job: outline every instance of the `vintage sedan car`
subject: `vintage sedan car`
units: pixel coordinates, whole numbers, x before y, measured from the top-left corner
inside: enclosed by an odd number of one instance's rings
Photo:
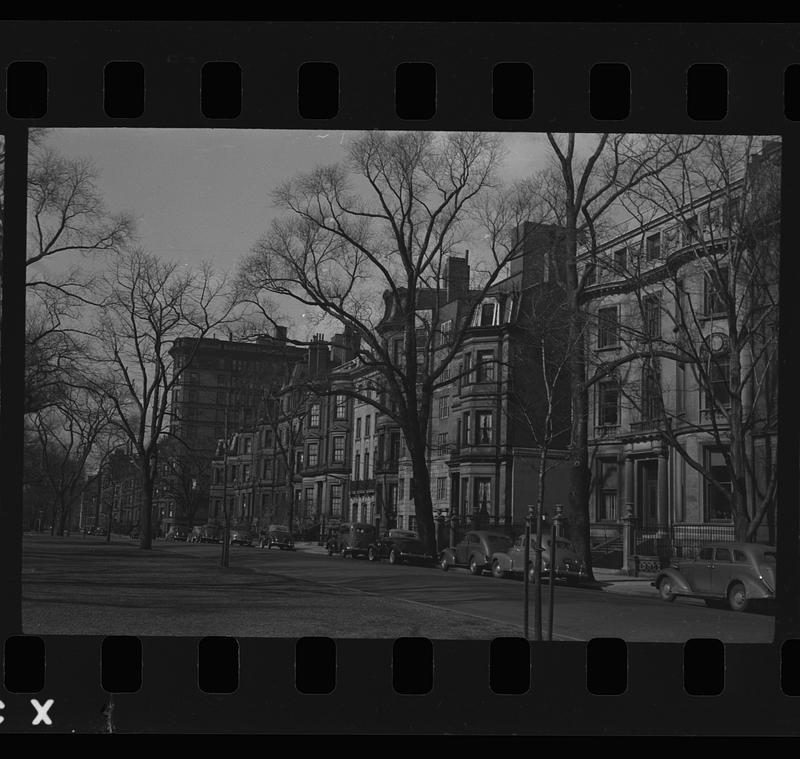
[[[236,545],[251,546],[256,536],[249,530],[243,529],[235,529],[230,531],[229,545]]]
[[[289,532],[273,530],[262,535],[260,541],[260,547],[270,549],[275,546],[281,550],[295,550],[294,542]]]
[[[471,574],[478,575],[491,568],[491,564],[495,554],[501,552],[506,552],[513,547],[513,539],[502,532],[487,530],[474,530],[466,533],[461,541],[455,546],[444,549],[439,555],[439,565],[441,569],[446,571],[451,567],[463,566],[468,568]]]
[[[752,601],[767,601],[775,599],[776,551],[774,546],[746,543],[722,542],[703,545],[696,559],[681,559],[659,572],[652,584],[658,591],[663,600],[671,602],[678,596],[702,597],[709,606],[726,602],[733,611],[745,611]]]
[[[189,536],[189,532],[186,527],[173,526],[169,528],[164,540],[171,542],[186,542]]]
[[[187,540],[193,543],[222,543],[222,529],[214,525],[199,525],[194,527]]]
[[[585,562],[581,560],[570,542],[563,538],[556,538],[555,570],[552,565],[552,537],[547,535],[542,537],[542,562],[541,569],[542,577],[550,577],[552,572],[556,580],[563,580],[570,584],[577,584],[588,579]],[[520,535],[508,551],[495,553],[491,565],[491,570],[494,577],[500,578],[517,575],[523,575],[525,568],[525,535]],[[535,535],[531,541],[531,548],[529,552],[528,575],[531,582],[535,581],[535,552],[536,540]]]
[[[417,562],[429,564],[435,563],[436,556],[429,552],[415,531],[396,529],[390,529],[369,545],[367,556],[370,561],[378,561],[385,558],[392,564],[407,562]]]

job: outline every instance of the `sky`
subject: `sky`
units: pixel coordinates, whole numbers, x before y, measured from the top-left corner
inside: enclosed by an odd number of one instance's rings
[[[344,160],[347,144],[358,133],[290,130],[110,129],[53,129],[48,132],[45,144],[67,158],[90,158],[98,172],[97,187],[110,212],[127,212],[136,217],[140,244],[153,253],[191,265],[210,260],[219,268],[232,270],[261,235],[277,212],[271,206],[269,193],[279,183],[297,173]],[[528,176],[544,166],[549,152],[544,134],[510,133],[505,135],[507,154],[503,174],[508,182]],[[303,308],[286,302],[280,307],[301,328]]]

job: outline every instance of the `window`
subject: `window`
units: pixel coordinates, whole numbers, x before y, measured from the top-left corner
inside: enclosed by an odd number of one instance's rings
[[[250,472],[250,468],[248,464],[243,464],[242,467],[242,479],[246,482],[249,478]]]
[[[615,521],[618,517],[617,505],[618,493],[618,465],[617,460],[599,460],[597,503],[597,521]]]
[[[444,419],[448,418],[449,412],[449,396],[443,396],[439,398],[439,418]]]
[[[642,405],[641,412],[642,420],[650,421],[660,419],[662,414],[662,398],[658,374],[655,368],[649,365],[644,365],[642,373]]]
[[[476,372],[476,382],[493,382],[495,377],[494,366],[494,351],[480,351],[477,353]]]
[[[439,433],[437,436],[437,451],[439,455],[445,455],[448,451],[448,433]]]
[[[397,495],[398,499],[402,501],[404,498],[404,485],[405,481],[404,478],[399,478],[397,486]]]
[[[619,271],[624,271],[627,267],[627,252],[626,248],[622,248],[617,250],[613,254],[613,259],[615,268]]]
[[[443,321],[440,327],[440,345],[446,345],[450,343],[452,339],[452,320]]]
[[[483,445],[492,443],[492,412],[478,412],[476,416],[477,425],[476,428],[476,444]]]
[[[614,347],[619,344],[619,333],[618,310],[617,306],[613,306],[599,309],[598,314],[599,323],[598,326],[598,348]]]
[[[677,362],[676,367],[676,385],[675,389],[676,399],[676,413],[681,414],[685,413],[685,393],[686,383],[685,379],[686,371],[686,365],[682,362]]]
[[[704,282],[704,297],[705,311],[706,315],[724,313],[726,309],[725,300],[725,294],[727,293],[729,284],[729,271],[727,267],[721,267],[709,271]]]
[[[697,216],[693,215],[685,219],[683,226],[683,236],[684,244],[690,244],[700,239],[700,228]]]
[[[295,472],[300,471],[303,467],[303,450],[295,450]]]
[[[598,390],[599,401],[598,406],[598,420],[600,426],[617,426],[619,423],[619,390],[615,381],[606,381],[599,383]]]
[[[337,420],[342,420],[347,418],[347,398],[344,394],[335,395],[335,413],[334,418]]]
[[[364,457],[364,479],[369,479],[370,476],[369,471],[370,456],[369,452],[365,452]]]
[[[308,459],[307,459],[309,467],[316,467],[319,463],[319,442],[310,442],[308,445]]]
[[[360,441],[361,435],[361,418],[359,417],[356,421],[355,439]]]
[[[587,286],[594,285],[597,281],[597,272],[595,263],[587,263],[585,270],[585,285]]]
[[[364,419],[364,434],[365,438],[369,438],[371,434],[371,415],[367,415]]]
[[[726,464],[722,449],[708,448],[706,452],[706,471],[716,483],[706,479],[706,515],[707,521],[728,521],[732,519],[731,499],[732,485],[729,470]]]
[[[268,480],[272,479],[273,469],[273,464],[272,459],[266,458],[263,460],[262,471],[262,479]]]
[[[645,242],[646,254],[648,260],[655,260],[661,257],[661,237],[660,233],[656,233],[647,237]]]
[[[330,503],[331,516],[338,518],[341,518],[342,502],[342,484],[332,484],[331,487],[331,505]]]
[[[730,549],[726,548],[717,548],[715,555],[715,561],[722,562],[731,562],[731,553]]]
[[[252,443],[251,438],[248,437],[243,439],[243,454],[250,454],[252,450]]]
[[[304,494],[305,508],[306,514],[312,514],[314,511],[314,488],[305,488]]]
[[[476,509],[480,512],[488,512],[491,504],[491,479],[487,478],[476,478],[475,482],[476,494]]]
[[[480,326],[484,327],[497,325],[499,322],[499,304],[495,301],[489,301],[481,304],[479,309],[476,312],[476,319],[473,323],[473,326]]]
[[[471,432],[471,415],[469,412],[465,412],[462,416],[462,441],[463,445],[467,446],[471,444],[470,436]]]
[[[395,464],[398,462],[400,455],[400,432],[392,432],[390,436],[390,461]]]
[[[216,485],[221,483],[222,479],[222,469],[220,468],[215,468],[214,471],[214,484]]]
[[[661,338],[661,321],[660,298],[658,295],[645,296],[642,302],[643,316],[643,331],[646,337],[651,338]]]
[[[414,515],[409,515],[408,518],[408,529],[414,532],[417,528],[417,523],[416,516]]]
[[[344,454],[344,444],[345,440],[344,436],[333,436],[333,463],[343,463],[345,459]]]
[[[462,373],[461,384],[470,383],[472,380],[470,376],[471,372],[471,354],[467,353],[463,355]]]
[[[320,403],[313,403],[310,408],[309,419],[309,426],[313,428],[318,428],[320,425]]]
[[[705,408],[710,409],[717,405],[725,407],[730,401],[729,383],[730,377],[730,357],[727,351],[709,355],[707,370],[707,385],[705,395]]]
[[[447,496],[447,477],[439,477],[436,481],[436,500],[444,500]]]
[[[356,452],[354,462],[354,479],[359,481],[360,477],[360,452]]]

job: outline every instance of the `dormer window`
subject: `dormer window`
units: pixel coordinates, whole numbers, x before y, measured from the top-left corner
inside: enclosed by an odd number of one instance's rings
[[[471,326],[478,327],[497,326],[499,323],[499,304],[495,299],[487,300],[482,302],[475,312]]]

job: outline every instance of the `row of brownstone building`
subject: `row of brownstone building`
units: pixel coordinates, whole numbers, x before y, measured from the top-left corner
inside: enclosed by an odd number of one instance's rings
[[[771,502],[759,537],[774,537],[774,478],[777,401],[777,236],[774,229],[758,240],[738,230],[751,189],[734,184],[707,192],[679,207],[624,222],[579,261],[584,287],[586,361],[600,378],[589,387],[589,430],[592,473],[590,516],[595,543],[615,548],[625,519],[637,520],[642,544],[684,527],[706,537],[732,534],[731,429],[734,425],[754,471],[746,488],[753,503]],[[227,509],[233,525],[256,529],[280,522],[311,539],[342,519],[364,521],[383,527],[415,528],[415,486],[409,457],[398,422],[364,400],[379,387],[374,370],[359,358],[360,340],[348,330],[327,340],[319,334],[304,348],[293,346],[284,329],[250,342],[204,339],[173,400],[173,433],[208,458],[206,499],[190,521],[221,524]],[[536,426],[544,390],[531,351],[541,345],[543,309],[556,313],[563,302],[560,228],[542,225],[527,231],[523,252],[475,306],[469,254],[448,256],[439,288],[418,292],[417,309],[430,315],[435,309],[440,353],[449,350],[449,336],[466,327],[462,345],[434,396],[427,450],[433,508],[443,518],[519,529],[534,498],[542,437]],[[566,374],[562,374],[553,392],[546,510],[566,500],[570,408]],[[402,356],[395,300],[387,294],[377,330],[391,354]],[[743,341],[740,315],[758,311],[768,312],[763,324]],[[173,499],[159,500],[163,526],[187,519]],[[779,144],[765,143],[762,161],[780,156]],[[732,352],[746,360],[731,381]],[[190,346],[178,343],[172,349],[178,363]],[[561,340],[558,329],[547,323],[553,341]],[[754,259],[759,262],[759,282],[752,277]],[[348,395],[357,388],[362,400]]]

